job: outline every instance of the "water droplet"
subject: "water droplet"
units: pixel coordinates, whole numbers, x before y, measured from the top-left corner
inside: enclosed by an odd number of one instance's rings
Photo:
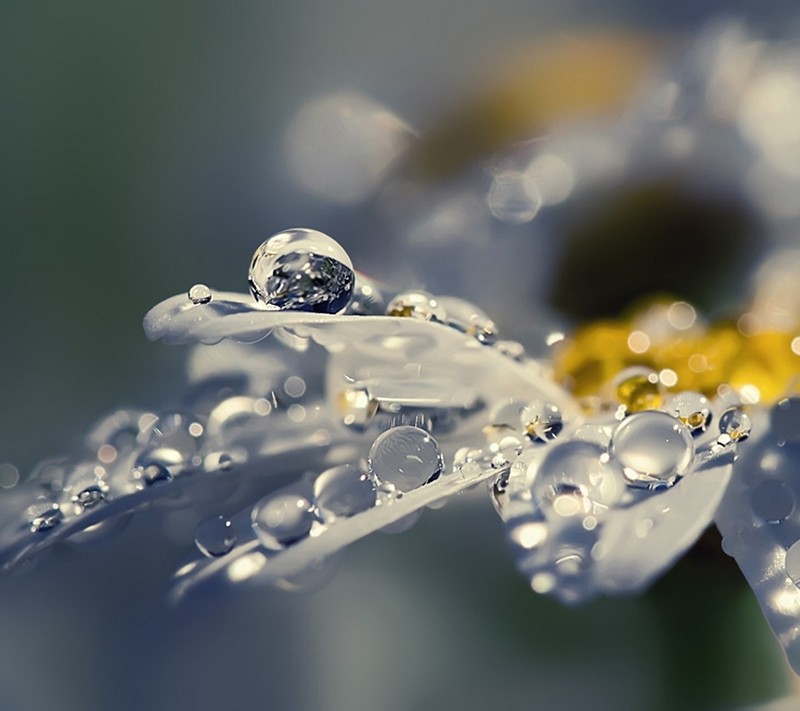
[[[314,507],[307,496],[294,492],[277,492],[266,497],[256,504],[252,511],[252,525],[262,544],[268,549],[279,550],[308,536],[314,523],[318,520]]]
[[[324,521],[339,517],[349,517],[373,507],[376,502],[376,493],[375,484],[369,477],[368,473],[360,466],[348,463],[328,469],[320,474],[314,482],[314,499]]]
[[[770,421],[772,433],[779,441],[791,443],[800,443],[800,397],[788,397],[780,400],[770,411]]]
[[[541,461],[536,472],[532,487],[533,499],[547,517],[562,517],[581,516],[591,513],[598,514],[619,501],[625,490],[625,481],[621,467],[609,457],[601,447],[588,442],[570,440],[553,446]]]
[[[563,420],[560,410],[556,405],[545,401],[533,401],[524,406],[520,414],[520,421],[523,432],[528,439],[535,443],[545,443],[556,438],[563,428]]]
[[[386,306],[384,298],[374,282],[373,282],[362,274],[357,273],[353,293],[345,311],[346,314],[355,315],[384,315]]]
[[[711,420],[712,415],[710,404],[707,398],[698,392],[687,391],[678,394],[669,401],[665,409],[668,413],[676,418],[686,426],[694,436],[705,431]]]
[[[785,482],[775,479],[768,479],[757,484],[752,490],[750,500],[753,511],[758,517],[769,523],[775,524],[787,519],[791,516],[795,508],[795,500],[791,489]]]
[[[222,515],[216,515],[203,520],[198,525],[195,532],[195,543],[200,552],[207,557],[220,557],[230,552],[236,544],[237,538],[233,530],[231,521]]]
[[[275,235],[264,242],[255,252],[251,264],[248,278],[252,294],[258,301],[285,310],[309,311],[320,313],[339,313],[347,306],[354,288],[355,276],[350,258],[340,245],[324,233],[308,229],[292,229]]]
[[[800,541],[793,544],[786,552],[785,564],[786,572],[788,576],[796,586],[800,587]]]
[[[662,402],[662,387],[658,375],[654,370],[643,367],[635,366],[626,369],[617,375],[613,383],[618,401],[631,413],[660,408]]]
[[[668,414],[657,411],[647,411],[630,415],[619,424],[612,435],[609,451],[612,457],[622,465],[624,473],[630,484],[634,486],[653,489],[671,486],[690,469],[694,454],[694,442],[689,432],[680,422]]]
[[[732,441],[737,442],[746,440],[750,435],[752,424],[749,416],[741,410],[737,408],[730,408],[721,415],[719,422],[719,429],[721,434],[729,436]]]
[[[193,304],[208,304],[212,299],[212,293],[208,286],[204,284],[195,284],[188,290],[188,297]]]
[[[439,297],[438,302],[445,310],[448,325],[462,332],[472,336],[481,343],[485,345],[493,345],[497,340],[497,328],[485,312],[470,302],[456,297]]]
[[[405,425],[386,430],[374,442],[369,453],[369,471],[376,484],[387,483],[392,485],[402,492],[415,489],[438,478],[444,468],[443,459],[437,443],[429,433],[422,429],[412,426]]]
[[[394,317],[400,317],[426,321],[446,322],[446,312],[435,297],[425,292],[419,291],[408,291],[400,294],[390,301],[387,307],[386,315]]]
[[[106,500],[108,490],[108,486],[102,481],[98,481],[82,488],[73,495],[71,500],[75,507],[76,513],[80,513],[85,510],[89,509]]]
[[[140,458],[133,469],[131,476],[134,481],[142,488],[169,481],[173,478],[168,468],[157,462],[148,461]]]
[[[37,533],[46,531],[51,529],[58,525],[63,519],[63,513],[58,503],[47,501],[33,503],[26,511],[26,516],[31,532]]]

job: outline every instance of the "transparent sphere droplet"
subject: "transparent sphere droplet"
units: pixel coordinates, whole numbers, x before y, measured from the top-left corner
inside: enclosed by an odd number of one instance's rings
[[[796,541],[786,552],[785,565],[786,572],[788,576],[796,586],[800,587],[800,541]]]
[[[676,418],[686,426],[692,434],[699,434],[705,431],[711,420],[712,414],[709,400],[702,393],[686,391],[678,394],[669,401],[666,408],[667,412]]]
[[[621,467],[609,457],[602,447],[589,442],[573,440],[554,445],[543,458],[536,471],[531,490],[535,502],[547,517],[560,517],[583,516],[591,513],[598,514],[619,501],[625,491],[626,485]]]
[[[750,501],[754,514],[766,522],[776,524],[789,518],[795,510],[795,498],[789,485],[778,479],[767,479],[757,484],[753,489],[750,495]]]
[[[443,459],[436,440],[425,430],[413,426],[403,425],[384,431],[374,442],[369,453],[369,471],[376,484],[390,484],[399,491],[406,492],[413,490],[438,478],[444,467]]]
[[[550,402],[542,401],[533,401],[524,406],[520,414],[520,421],[524,435],[531,441],[537,443],[544,443],[555,439],[563,428],[563,417],[558,407]]]
[[[188,297],[193,304],[208,304],[212,299],[212,293],[209,287],[204,284],[195,284],[188,290]]]
[[[412,318],[417,320],[445,322],[447,317],[445,311],[436,298],[426,292],[418,291],[409,291],[398,295],[390,301],[387,307],[386,315],[395,317]]]
[[[195,532],[195,543],[199,551],[207,557],[220,557],[230,552],[236,544],[237,537],[233,530],[231,521],[222,515],[216,515],[203,520],[198,525]]]
[[[375,484],[370,478],[367,471],[354,464],[344,464],[326,470],[317,476],[313,486],[315,503],[324,521],[335,518],[349,517],[373,507],[376,502],[376,489]]]
[[[32,504],[26,511],[26,516],[30,530],[35,533],[44,532],[49,530],[60,524],[63,519],[63,513],[60,507],[57,503],[49,501],[42,501]]]
[[[654,370],[641,366],[634,366],[624,370],[617,375],[613,382],[617,399],[630,413],[645,411],[659,408],[663,402],[662,389],[658,374]]]
[[[307,496],[297,493],[277,492],[266,497],[256,504],[252,512],[252,525],[262,545],[273,550],[279,550],[308,536],[314,523],[318,520],[313,505]]]
[[[732,441],[737,442],[746,440],[749,436],[751,431],[752,425],[750,417],[740,409],[736,408],[730,408],[721,415],[719,422],[719,430],[722,435],[727,435]]]
[[[795,396],[782,399],[774,405],[770,412],[770,422],[772,433],[779,441],[791,443],[800,443],[800,397]]]
[[[694,457],[694,441],[691,435],[679,421],[666,413],[655,411],[647,411],[630,415],[619,424],[612,435],[609,451],[611,455],[622,467],[626,478],[632,486],[652,489],[670,487],[689,471]]]
[[[108,489],[108,485],[101,481],[97,481],[96,483],[90,484],[82,488],[73,495],[71,500],[74,505],[77,512],[79,513],[85,510],[93,508],[97,505],[106,500]]]
[[[341,312],[347,306],[354,288],[355,276],[350,258],[340,245],[324,233],[308,229],[292,229],[275,235],[266,241],[255,251],[250,267],[248,280],[252,294],[259,301],[284,310],[307,311],[332,314]]]

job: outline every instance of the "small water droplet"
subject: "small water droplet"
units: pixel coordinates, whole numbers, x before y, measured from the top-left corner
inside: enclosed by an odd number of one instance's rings
[[[320,313],[339,313],[347,306],[354,288],[355,276],[350,258],[341,246],[329,236],[317,231],[308,229],[293,229],[274,235],[259,246],[252,259],[248,279],[251,291],[256,300],[283,310],[310,311]]]
[[[212,299],[212,293],[208,286],[204,284],[194,284],[188,291],[188,297],[193,304],[208,304]]]
[[[493,345],[497,340],[497,328],[485,312],[470,302],[456,297],[441,297],[437,300],[445,310],[448,325],[462,332],[472,336],[481,343],[485,345]]]
[[[647,411],[630,415],[619,424],[612,435],[609,451],[612,457],[621,464],[628,482],[633,486],[651,489],[669,487],[688,472],[692,464],[694,453],[694,441],[687,429],[673,417],[660,411]]]
[[[772,433],[778,441],[792,443],[800,443],[800,397],[795,396],[782,399],[771,408],[770,415],[770,421]]]
[[[426,321],[445,322],[447,317],[445,311],[436,298],[426,292],[418,291],[408,291],[400,294],[390,301],[387,307],[386,315],[394,317],[400,317]]]
[[[368,472],[358,465],[348,463],[327,469],[318,476],[314,483],[314,499],[324,521],[340,517],[349,517],[373,507],[376,502],[376,493],[375,484],[369,477]]]
[[[582,516],[590,513],[599,514],[620,500],[625,490],[625,481],[621,467],[609,457],[602,448],[589,442],[571,440],[554,446],[543,458],[536,472],[532,487],[533,499],[547,517],[561,517]]]
[[[754,514],[766,522],[775,524],[787,519],[791,516],[795,508],[795,500],[791,489],[785,482],[775,479],[767,479],[757,484],[751,492],[750,501]]]
[[[31,532],[37,533],[44,532],[53,528],[63,521],[63,513],[59,505],[54,502],[42,501],[32,504],[26,511],[26,516]]]
[[[746,440],[750,434],[752,425],[750,417],[744,412],[737,408],[730,408],[721,415],[719,423],[720,434],[729,436],[732,441],[739,442]]]
[[[108,490],[108,486],[102,481],[98,481],[82,488],[73,495],[71,500],[75,507],[76,513],[80,513],[85,510],[89,509],[106,500]]]
[[[444,463],[438,444],[427,431],[413,426],[403,425],[383,432],[374,442],[369,453],[369,471],[376,484],[387,483],[392,485],[401,492],[413,490],[438,478],[443,469]]]
[[[256,504],[252,511],[252,525],[262,544],[268,549],[279,550],[308,536],[314,523],[318,520],[314,507],[307,496],[294,492],[277,492],[266,497]]]
[[[533,401],[524,406],[520,414],[520,421],[524,435],[531,441],[535,443],[545,443],[556,438],[563,428],[563,420],[562,415],[558,407],[550,402],[540,401]]]
[[[667,403],[666,411],[685,425],[693,435],[697,435],[705,431],[711,420],[712,415],[710,403],[706,397],[697,392],[687,391],[678,394]]]
[[[132,479],[142,488],[170,481],[172,478],[169,469],[162,464],[144,459],[139,459],[132,471]]]
[[[613,383],[617,399],[625,408],[627,412],[633,413],[660,408],[663,400],[661,383],[657,372],[645,367],[636,366],[626,369],[617,375]]]
[[[231,521],[222,515],[216,515],[203,520],[198,525],[195,532],[195,543],[199,551],[207,557],[219,557],[227,554],[233,549],[237,541],[237,537],[233,530]]]
[[[785,566],[786,572],[788,576],[796,586],[800,587],[800,540],[791,545],[791,547],[786,551]]]

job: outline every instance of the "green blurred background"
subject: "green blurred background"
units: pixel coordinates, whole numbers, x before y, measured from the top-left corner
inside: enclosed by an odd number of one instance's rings
[[[748,10],[746,3],[636,3],[631,0],[447,1],[141,2],[4,0],[0,5],[0,321],[2,328],[0,459],[26,472],[41,458],[70,450],[95,417],[119,405],[163,404],[181,393],[183,350],[146,342],[140,319],[153,304],[200,281],[222,289],[243,290],[249,256],[260,240],[286,226],[309,225],[326,231],[342,218],[297,193],[285,175],[281,145],[287,123],[303,102],[323,91],[345,88],[363,91],[424,128],[475,89],[482,71],[509,48],[555,32],[600,27],[691,32],[719,11]],[[95,551],[62,551],[30,574],[0,581],[0,709],[427,708],[726,708],[783,695],[790,689],[782,657],[732,563],[707,566],[701,550],[640,599],[603,601],[572,611],[530,594],[505,552],[499,523],[486,501],[429,513],[409,534],[363,542],[347,558],[342,575],[322,592],[297,598],[261,591],[199,601],[176,611],[165,607],[162,595],[166,579],[185,553],[155,515],[139,517],[115,543]],[[765,2],[751,18],[757,25],[778,26],[786,19],[789,2]],[[352,253],[369,235],[336,235]]]

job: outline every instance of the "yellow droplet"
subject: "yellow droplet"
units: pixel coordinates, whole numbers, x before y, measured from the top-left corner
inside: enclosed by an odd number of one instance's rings
[[[660,384],[657,373],[644,368],[636,368],[629,371],[623,371],[615,382],[617,400],[624,406],[627,412],[631,413],[660,408],[663,403],[663,398]]]

